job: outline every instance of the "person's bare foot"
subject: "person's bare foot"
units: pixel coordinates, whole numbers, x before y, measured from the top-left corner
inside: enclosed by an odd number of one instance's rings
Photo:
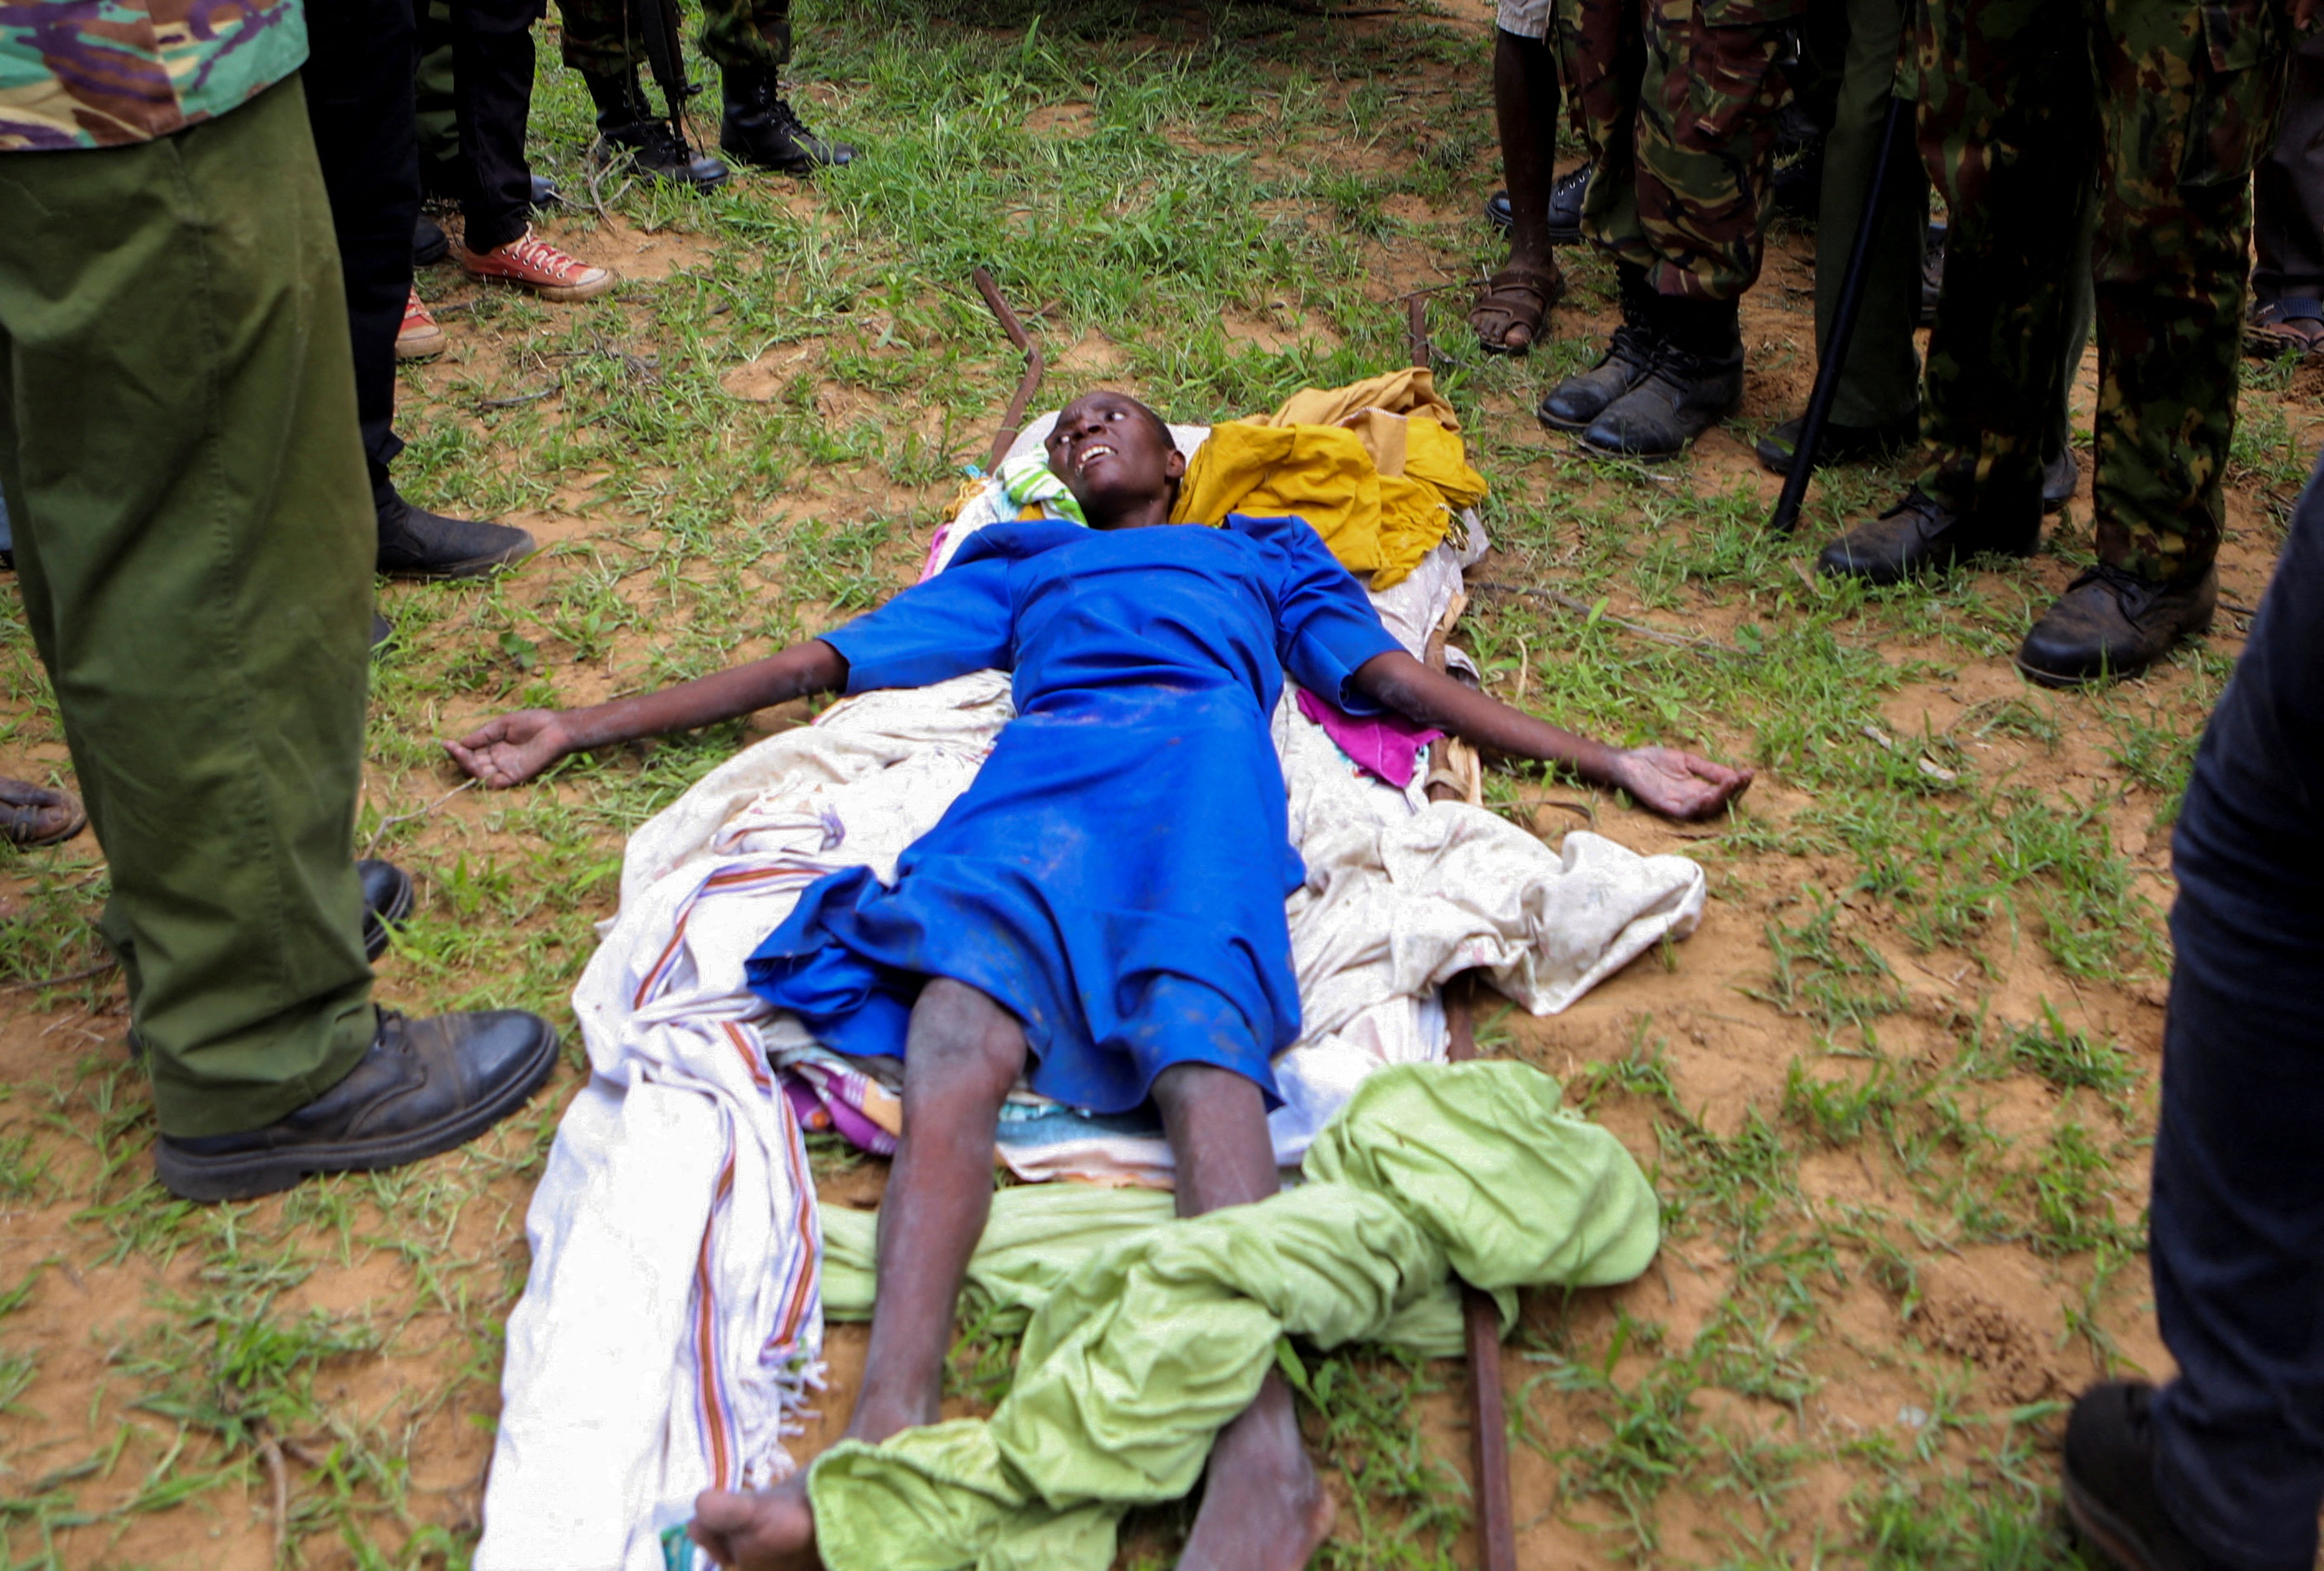
[[[807,1497],[806,1475],[803,1472],[774,1488],[760,1492],[703,1491],[696,1498],[690,1537],[728,1571],[819,1571],[813,1511]]]

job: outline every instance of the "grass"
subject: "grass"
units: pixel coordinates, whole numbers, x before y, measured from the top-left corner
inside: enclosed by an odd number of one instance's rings
[[[1466,289],[1499,251],[1473,208],[1498,180],[1482,30],[1433,8],[1339,21],[1266,2],[800,5],[795,94],[809,121],[869,153],[807,184],[747,176],[704,199],[589,175],[586,97],[544,47],[533,124],[536,161],[576,197],[555,237],[629,275],[618,295],[567,308],[422,272],[454,343],[444,361],[402,372],[399,483],[430,507],[525,522],[547,549],[510,578],[384,590],[396,633],[374,661],[360,846],[418,874],[421,905],[382,966],[383,995],[406,1009],[518,1006],[549,1013],[571,1045],[553,1092],[473,1148],[402,1173],[323,1181],[257,1205],[195,1209],[150,1183],[150,1095],[122,1052],[121,985],[97,935],[106,875],[89,841],[0,857],[0,1567],[464,1568],[474,1550],[507,1312],[524,1283],[523,1209],[583,1061],[567,999],[617,896],[624,837],[744,742],[804,709],[574,759],[522,794],[455,791],[436,741],[506,707],[589,702],[710,670],[829,628],[908,581],[964,462],[981,460],[1019,367],[966,280],[990,267],[1049,356],[1043,408],[1098,382],[1126,386],[1182,421],[1228,418],[1404,363],[1403,293],[1421,289],[1443,387],[1495,491],[1483,510],[1496,545],[1459,635],[1497,692],[1563,725],[1751,764],[1761,780],[1730,821],[1679,832],[1541,770],[1492,770],[1488,803],[1551,840],[1575,826],[1702,862],[1713,892],[1707,924],[1553,1020],[1496,1018],[1487,1048],[1542,1063],[1649,1168],[1665,1203],[1665,1252],[1637,1284],[1529,1297],[1507,1364],[1526,1564],[2036,1568],[2078,1564],[2053,1521],[2058,1400],[2082,1379],[2154,1359],[2139,1217],[2166,951],[2167,846],[2203,715],[2222,687],[2316,438],[2314,370],[2248,364],[2220,627],[2147,679],[2097,696],[2046,694],[2007,674],[2014,639],[2093,546],[2080,502],[2034,560],[1875,592],[1809,572],[1814,543],[1904,483],[1898,466],[1820,475],[1796,538],[1765,534],[1774,489],[1731,433],[1662,468],[1611,464],[1545,439],[1528,411],[1554,380],[1591,363],[1612,318],[1610,269],[1569,250],[1570,296],[1526,361],[1480,354],[1461,325]],[[1342,1513],[1326,1566],[1401,1570],[1474,1563],[1461,1371],[1359,1349],[1291,1348],[1285,1363]],[[1753,358],[1744,440],[1795,410],[1805,382],[1804,238],[1784,226],[1745,317]],[[53,702],[20,620],[0,616],[0,734],[7,773],[69,780]],[[2023,1332],[2010,1345],[2053,1381],[2031,1401],[1941,1331],[1974,1299]],[[1015,1339],[969,1323],[954,1351],[951,1394],[973,1408],[1006,1391]],[[1191,1519],[1183,1506],[1133,1520],[1122,1563],[1169,1566]],[[860,1187],[866,1165],[819,1143],[817,1171]]]

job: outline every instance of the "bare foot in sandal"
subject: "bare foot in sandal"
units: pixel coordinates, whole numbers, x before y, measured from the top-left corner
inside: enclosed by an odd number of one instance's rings
[[[1513,261],[1489,278],[1469,314],[1470,324],[1478,335],[1480,345],[1486,353],[1523,355],[1542,335],[1549,308],[1563,292],[1563,278],[1554,262],[1545,269]]]
[[[2324,302],[2311,297],[2287,297],[2255,305],[2246,325],[2246,350],[2258,358],[2273,359],[2288,349],[2304,356],[2324,350]]]

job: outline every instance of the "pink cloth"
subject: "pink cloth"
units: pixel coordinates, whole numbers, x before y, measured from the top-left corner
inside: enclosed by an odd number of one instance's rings
[[[1409,786],[1420,751],[1446,733],[1435,729],[1425,729],[1400,716],[1391,714],[1367,718],[1352,717],[1304,687],[1296,693],[1296,703],[1302,714],[1320,726],[1357,766],[1385,783],[1400,790]]]

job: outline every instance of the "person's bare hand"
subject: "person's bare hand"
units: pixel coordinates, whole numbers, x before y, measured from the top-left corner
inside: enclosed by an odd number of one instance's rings
[[[527,782],[572,750],[558,712],[549,710],[526,710],[494,718],[465,739],[442,742],[446,750],[466,773],[492,788],[512,787]]]
[[[1675,749],[1643,747],[1618,754],[1611,770],[1612,781],[1648,809],[1673,819],[1688,820],[1706,817],[1719,811],[1745,791],[1754,777],[1752,770],[1729,767]]]

